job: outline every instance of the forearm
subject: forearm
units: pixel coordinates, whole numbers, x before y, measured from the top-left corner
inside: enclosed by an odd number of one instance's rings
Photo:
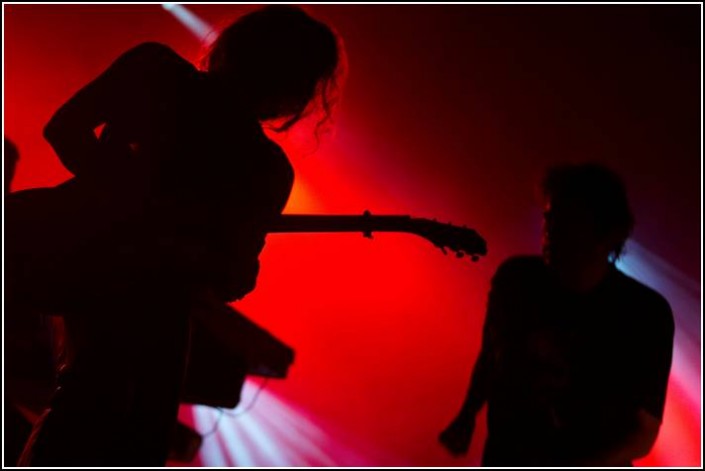
[[[47,125],[44,130],[44,136],[56,153],[63,165],[74,175],[84,174],[95,169],[100,161],[100,144],[91,128],[85,127],[73,126],[64,121],[60,111]]]
[[[482,407],[487,399],[489,386],[489,375],[488,354],[483,351],[478,358],[473,370],[465,399],[458,415],[458,419],[473,419]]]
[[[638,410],[634,427],[625,434],[621,439],[587,452],[581,460],[579,464],[585,466],[628,466],[632,461],[646,456],[651,450],[656,440],[660,426],[660,421],[656,418],[644,410]]]
[[[130,98],[139,90],[140,81],[144,79],[144,69],[138,47],[121,56],[102,74],[79,90],[56,111],[44,128],[44,136],[54,149],[62,164],[75,175],[91,171],[104,165],[105,154],[95,132],[96,128],[109,122],[117,116],[132,116],[140,113]]]

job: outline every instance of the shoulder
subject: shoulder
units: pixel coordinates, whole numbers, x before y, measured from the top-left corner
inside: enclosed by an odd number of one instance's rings
[[[186,61],[168,46],[158,42],[143,42],[129,49],[120,56],[119,60],[140,60],[145,61],[149,60],[172,61]]]
[[[492,280],[493,285],[500,285],[506,283],[518,282],[524,280],[533,280],[544,275],[546,270],[545,266],[541,257],[529,255],[512,256],[505,260],[500,264],[495,273]]]
[[[616,277],[619,288],[622,292],[625,300],[633,309],[635,315],[639,317],[642,325],[657,330],[664,335],[673,335],[675,327],[671,305],[664,296],[654,289],[618,270]]]
[[[143,42],[129,49],[118,57],[113,63],[112,68],[118,72],[130,73],[133,72],[146,75],[146,77],[162,75],[167,75],[172,76],[176,73],[197,73],[197,69],[188,61],[178,54],[168,46],[157,42]]]

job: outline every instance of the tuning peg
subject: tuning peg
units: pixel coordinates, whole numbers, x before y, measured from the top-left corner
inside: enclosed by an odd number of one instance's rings
[[[456,252],[456,257],[459,258],[463,258],[465,254],[464,253],[463,251],[459,250],[457,251]]]
[[[471,259],[473,262],[477,262],[479,260],[479,256],[475,255],[473,255],[472,254]]]

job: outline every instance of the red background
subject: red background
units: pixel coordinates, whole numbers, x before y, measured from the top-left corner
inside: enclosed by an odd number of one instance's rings
[[[247,419],[222,419],[217,433],[208,437],[196,464],[268,464],[274,449],[287,449],[279,464],[462,466],[478,464],[485,427],[480,424],[469,457],[453,460],[437,445],[436,436],[459,408],[479,345],[487,287],[494,269],[507,256],[538,251],[540,215],[534,194],[535,183],[548,163],[594,159],[608,164],[624,176],[638,222],[633,239],[698,288],[685,313],[676,313],[679,324],[700,328],[701,238],[701,118],[700,5],[638,6],[317,5],[308,7],[312,14],[333,25],[345,40],[350,68],[336,135],[311,154],[300,130],[282,139],[298,175],[287,212],[359,214],[366,209],[379,214],[411,214],[474,227],[488,240],[489,255],[477,263],[446,257],[424,240],[409,235],[379,234],[371,242],[358,235],[272,235],[267,239],[257,291],[236,306],[297,350],[297,359],[287,380],[271,383]],[[13,189],[57,184],[70,176],[41,137],[42,126],[65,100],[109,65],[122,51],[145,40],[162,41],[193,62],[202,54],[200,44],[180,22],[158,5],[4,5],[4,133],[18,145],[21,157]],[[670,387],[663,430],[655,451],[640,464],[675,466],[700,465],[700,332],[689,331],[698,348],[686,360],[697,366],[690,391]],[[210,25],[223,26],[250,7],[234,5],[189,5],[190,9]],[[295,414],[290,420],[304,428],[283,438],[276,433],[288,419],[267,414]],[[202,429],[209,411],[183,409],[183,417]],[[260,454],[236,450],[250,442]],[[697,398],[694,407],[681,397]],[[237,429],[240,438],[226,438]]]

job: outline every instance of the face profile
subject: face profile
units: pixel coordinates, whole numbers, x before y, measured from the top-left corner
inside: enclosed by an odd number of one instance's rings
[[[295,6],[272,5],[258,8],[236,20],[215,39],[201,71],[167,45],[157,42],[140,43],[118,56],[107,69],[71,96],[44,126],[43,135],[73,178],[55,187],[27,190],[14,194],[9,207],[14,221],[9,246],[14,293],[35,308],[64,316],[68,349],[50,408],[38,421],[18,461],[21,466],[164,466],[170,453],[181,396],[181,383],[189,363],[191,321],[202,323],[209,343],[223,336],[219,324],[227,309],[197,310],[194,305],[222,306],[244,297],[256,288],[260,270],[260,258],[271,221],[280,217],[293,188],[294,172],[287,154],[264,133],[263,121],[278,120],[276,131],[286,131],[312,109],[320,110],[319,126],[330,119],[339,90],[342,67],[342,43],[332,28]],[[37,221],[58,227],[55,231],[33,231]]]

